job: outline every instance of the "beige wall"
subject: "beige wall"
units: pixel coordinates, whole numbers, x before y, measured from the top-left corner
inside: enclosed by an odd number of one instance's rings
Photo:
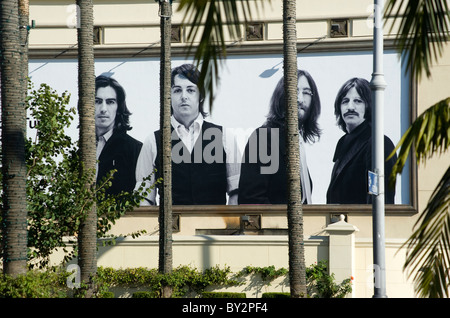
[[[151,1],[115,1],[99,0],[94,3],[94,25],[103,27],[103,45],[112,47],[119,46],[142,45],[158,42],[160,38],[159,27],[158,3]],[[309,41],[329,34],[329,26],[332,19],[349,19],[349,38],[340,38],[340,41],[369,38],[372,33],[370,16],[372,12],[373,2],[356,0],[342,2],[330,0],[313,2],[305,1],[297,1],[297,31],[299,41]],[[51,1],[31,0],[30,18],[36,22],[36,29],[30,33],[30,48],[36,48],[53,47],[58,46],[62,47],[76,44],[76,31],[73,27],[75,22],[75,7],[72,1]],[[264,22],[265,43],[281,42],[282,38],[282,0],[270,1],[250,1],[253,7],[251,21]],[[178,5],[175,1],[172,20],[173,26],[182,23],[184,12],[177,10]],[[386,33],[392,23],[387,21]],[[253,41],[244,41],[248,44],[259,44]],[[184,32],[190,31],[188,25]],[[244,25],[242,29],[244,33]]]
[[[189,265],[200,270],[212,267],[217,265],[221,268],[229,267],[232,273],[237,274],[246,266],[262,267],[273,266],[277,269],[282,268],[288,268],[288,243],[286,235],[210,235],[206,236],[184,235],[177,234],[173,238],[173,266]],[[338,225],[342,232],[330,230],[338,223],[334,223],[319,235],[305,239],[305,264],[309,266],[321,260],[328,260],[331,272],[335,275],[336,282],[352,277],[353,292],[350,297],[361,298],[371,298],[374,292],[373,287],[372,244],[371,239],[356,239],[354,234],[360,230],[351,224],[345,223]],[[116,269],[132,267],[158,268],[158,243],[159,237],[155,235],[146,235],[135,239],[129,238],[119,238],[113,246],[100,247],[98,253],[98,266],[111,267]],[[391,298],[408,298],[415,297],[411,282],[402,271],[404,256],[404,251],[399,250],[403,241],[398,239],[386,239],[386,269],[387,295]],[[261,297],[262,292],[289,292],[286,277],[280,278],[273,282],[260,282],[250,281],[251,277],[246,277],[245,285],[228,289],[228,291],[246,292],[247,297]],[[60,261],[62,254],[55,253],[52,260],[56,264]]]
[[[373,1],[363,0],[338,1],[334,0],[310,1],[302,0],[297,2],[298,41],[307,43],[325,35],[329,36],[322,41],[329,44],[328,48],[342,48],[342,44],[351,47],[362,42],[366,47],[370,47],[372,32],[369,19]],[[95,26],[102,26],[102,43],[96,46],[97,52],[115,52],[113,48],[139,48],[159,41],[159,28],[158,5],[153,1],[112,1],[100,0],[95,2]],[[70,6],[74,1],[51,1],[31,0],[30,19],[36,20],[36,29],[30,31],[30,56],[50,55],[62,48],[73,47],[76,43],[76,29],[67,27],[68,23],[73,23],[74,11]],[[305,210],[305,238],[311,240],[315,237],[324,235],[323,229],[330,223],[331,214],[346,212],[347,221],[360,229],[355,233],[356,241],[356,263],[355,282],[359,287],[358,297],[371,297],[371,290],[367,288],[367,269],[372,261],[372,219],[370,211],[345,210],[333,211],[327,210],[311,211]],[[145,254],[135,246],[121,245],[117,247],[117,253],[110,257],[108,251],[101,252],[100,264],[114,266],[156,265],[157,209],[142,209],[127,215],[117,223],[112,232],[124,234],[137,230],[146,229],[147,235],[142,239],[149,241]],[[404,251],[396,252],[412,232],[413,225],[417,219],[417,214],[392,211],[386,214],[386,229],[388,276],[389,285],[388,294],[397,297],[413,297],[412,285],[407,283],[402,270]],[[180,261],[178,254],[192,250],[194,255],[199,255],[204,239],[194,236],[197,229],[209,229],[238,228],[241,215],[248,211],[231,210],[226,213],[182,212],[180,220],[180,232],[175,234],[181,240],[190,237],[175,249],[175,260]],[[450,95],[448,84],[450,80],[450,46],[446,46],[443,57],[433,66],[431,78],[422,78],[417,85],[417,110],[419,114],[434,103]],[[418,166],[417,184],[418,212],[423,211],[428,199],[450,162],[450,153],[436,157]],[[244,45],[268,46],[282,41],[281,17],[282,0],[272,0],[271,5],[267,4],[253,16],[253,21],[264,21],[265,38],[263,41],[243,41]],[[228,250],[224,247],[219,255],[211,255],[207,262],[197,259],[192,261],[200,266],[211,265],[216,262],[229,263],[232,258],[237,267],[248,265],[255,259],[252,255],[239,254],[240,249],[234,246]],[[258,245],[261,255],[271,254],[270,258],[257,261],[260,266],[271,265],[286,266],[286,246],[278,247],[275,237],[273,244]],[[332,19],[349,18],[349,36],[342,38],[330,38],[329,27]],[[262,228],[287,228],[286,218],[266,211],[262,215]],[[315,248],[308,252],[307,261],[311,263],[320,258]],[[182,19],[181,13],[174,11],[173,24],[179,24]],[[148,260],[143,263],[137,257],[145,256]],[[177,43],[174,47],[183,47],[185,43]],[[224,240],[239,240],[239,237],[232,238],[228,237]],[[252,210],[250,214],[260,214]]]

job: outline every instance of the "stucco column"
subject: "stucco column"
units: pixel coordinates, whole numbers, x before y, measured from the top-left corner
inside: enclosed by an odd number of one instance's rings
[[[344,280],[353,276],[355,265],[355,232],[359,231],[358,228],[346,222],[345,221],[345,215],[340,215],[340,221],[331,224],[324,229],[329,235],[329,273],[335,275],[336,282],[340,283]],[[352,294],[354,294],[353,290]]]

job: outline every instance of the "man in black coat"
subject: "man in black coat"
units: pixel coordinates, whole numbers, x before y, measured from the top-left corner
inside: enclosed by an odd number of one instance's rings
[[[286,156],[287,152],[285,138],[285,117],[284,82],[283,78],[278,82],[271,99],[269,112],[266,123],[257,129],[250,137],[245,149],[241,165],[238,200],[239,204],[287,204]],[[303,204],[311,204],[312,180],[307,165],[303,142],[313,142],[320,137],[321,132],[317,122],[321,109],[319,94],[315,82],[309,73],[303,70],[298,70],[298,105],[300,156],[300,165],[302,198]]]
[[[338,93],[335,103],[335,114],[338,122],[338,126],[346,133],[338,142],[333,159],[334,163],[331,179],[327,193],[327,204],[366,204],[372,202],[372,196],[368,191],[368,173],[372,168],[372,131],[371,124],[372,94],[368,80],[357,78],[352,78],[343,85]],[[388,178],[385,178],[385,203],[394,203],[395,189],[388,188]],[[386,136],[384,136],[384,150],[385,158],[391,154],[395,147],[391,140]],[[389,176],[397,157],[393,156],[390,160],[385,161],[385,175]]]
[[[112,185],[106,189],[106,194],[118,194],[123,191],[130,193],[132,192],[136,183],[135,174],[136,163],[142,146],[142,143],[128,135],[127,131],[131,129],[129,122],[129,117],[131,114],[126,105],[126,98],[124,89],[115,79],[101,75],[96,78],[95,117],[97,144],[97,157],[98,161],[97,176],[97,183],[100,184],[105,177],[109,174],[111,170],[118,170],[113,174]]]

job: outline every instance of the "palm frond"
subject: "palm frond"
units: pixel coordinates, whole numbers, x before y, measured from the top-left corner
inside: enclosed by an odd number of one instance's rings
[[[442,153],[448,149],[450,145],[450,97],[430,107],[417,118],[404,134],[398,144],[389,157],[390,158],[400,149],[396,163],[395,163],[389,178],[389,186],[395,185],[397,174],[401,173],[411,150],[413,147],[418,162],[424,162],[434,154]]]
[[[404,60],[414,76],[420,79],[424,71],[427,77],[431,77],[431,64],[441,56],[444,44],[450,39],[449,35],[450,27],[450,15],[447,0],[410,0],[406,1],[398,0],[389,0],[386,6],[385,17],[392,17],[395,21],[400,19],[399,29],[399,33],[396,39],[396,45],[401,52],[407,52],[406,57]],[[391,29],[395,25],[393,22]]]
[[[449,167],[431,196],[425,209],[421,214],[415,225],[416,229],[402,247],[408,246],[407,258],[404,266],[405,270],[409,268],[414,275],[415,290],[422,297],[449,297],[450,241],[450,169]],[[394,17],[394,21],[400,20],[399,27],[399,33],[396,37],[396,46],[405,57],[403,60],[413,77],[420,79],[424,71],[427,78],[431,77],[431,65],[441,57],[444,46],[449,40],[450,13],[447,0],[388,0],[385,13],[386,18]],[[417,118],[403,136],[391,156],[401,147],[397,162],[395,164],[389,181],[391,186],[395,184],[396,174],[401,173],[412,147],[418,161],[425,161],[434,154],[441,153],[448,149],[450,137],[450,114],[449,109],[450,97],[432,106]]]
[[[227,30],[231,41],[237,42],[242,40],[242,36],[241,25],[251,20],[252,12],[251,2],[257,7],[258,1],[242,0],[181,0],[177,10],[184,12],[183,24],[188,26],[187,40],[189,44],[187,50],[187,55],[190,55],[195,49],[194,56],[194,60],[201,73],[200,75],[199,86],[205,89],[206,93],[209,98],[210,108],[212,108],[214,96],[214,89],[217,85],[220,79],[219,74],[220,61],[226,58],[227,53],[226,36]],[[265,0],[258,0],[263,4]],[[197,44],[196,39],[199,39]]]
[[[410,276],[415,271],[414,278],[416,289],[421,297],[441,298],[450,296],[450,230],[450,168],[448,168],[431,197],[424,211],[420,216],[416,224],[418,227],[404,245],[408,247],[409,252],[404,267],[411,270]]]

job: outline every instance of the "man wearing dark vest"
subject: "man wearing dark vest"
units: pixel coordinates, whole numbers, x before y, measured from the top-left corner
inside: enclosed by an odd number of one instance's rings
[[[229,145],[230,141],[222,127],[203,120],[207,115],[203,109],[204,94],[197,85],[200,75],[198,70],[191,64],[185,64],[172,69],[171,82],[171,91],[172,113],[171,119],[172,137],[172,204],[177,205],[220,205],[237,203],[237,186],[239,179],[240,163],[235,161],[239,154],[232,158],[233,144]],[[147,137],[138,160],[136,171],[137,189],[145,179],[156,169],[156,173],[152,177],[151,182],[161,177],[160,157],[158,153],[161,134],[159,130]],[[157,205],[156,191],[154,191],[140,205]]]
[[[138,156],[142,146],[141,142],[128,135],[126,132],[132,129],[129,120],[131,113],[128,108],[126,102],[126,97],[124,88],[114,79],[106,76],[100,75],[96,79],[95,114],[95,121],[97,144],[97,183],[101,183],[112,170],[116,170],[111,181],[111,186],[106,189],[106,195],[112,194],[116,195],[122,192],[132,192],[136,183],[135,174],[135,169]]]

